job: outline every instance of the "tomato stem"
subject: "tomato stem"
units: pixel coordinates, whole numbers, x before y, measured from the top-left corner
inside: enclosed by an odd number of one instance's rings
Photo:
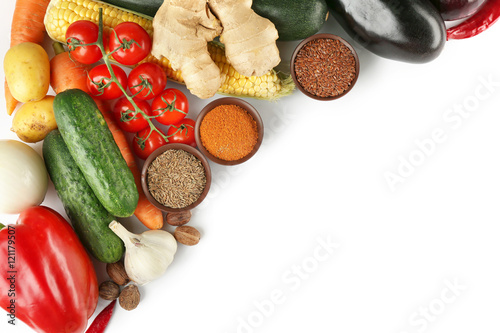
[[[128,95],[125,88],[121,85],[116,76],[112,68],[110,61],[110,53],[106,53],[106,51],[104,47],[103,34],[104,29],[103,26],[102,8],[99,8],[99,22],[98,26],[99,30],[98,39],[95,45],[98,45],[99,49],[100,49],[103,56],[103,60],[107,67],[110,74],[110,84],[114,83],[118,86],[122,93],[127,99],[134,108],[135,112],[140,113],[148,123],[151,130],[149,134],[146,139],[142,142],[141,149],[144,149],[144,143],[147,139],[151,135],[152,131],[156,131],[166,142],[169,142],[168,138],[172,136],[172,135],[169,136],[162,133],[154,124],[151,119],[153,117],[148,115],[143,111],[139,108],[133,99],[133,96]]]
[[[185,115],[187,115],[187,112],[185,112],[175,107],[176,105],[177,94],[174,93],[174,97],[171,103],[170,103],[162,96],[161,95],[161,99],[166,105],[166,107],[153,110],[154,111],[161,111],[161,113],[152,117],[158,117],[162,115],[168,111],[169,112],[171,112],[176,111]]]
[[[135,88],[140,87],[140,90],[135,94],[131,97],[133,98],[140,94],[144,89],[149,89],[149,91],[146,95],[147,97],[150,93],[152,94],[153,89],[152,91],[153,86],[148,80],[141,75],[138,76],[141,82],[136,85],[135,85],[130,88]]]
[[[188,127],[189,127],[193,129],[195,128],[192,125],[188,124],[181,124],[180,126],[170,125],[175,128],[176,128],[176,130],[171,136],[175,135],[180,132],[182,135],[182,131],[185,131],[184,136],[187,136],[188,132]]]

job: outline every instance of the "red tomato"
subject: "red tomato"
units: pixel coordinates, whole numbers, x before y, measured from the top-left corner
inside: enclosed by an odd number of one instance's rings
[[[121,90],[115,82],[110,82],[110,78],[111,76],[107,67],[106,64],[101,64],[91,69],[88,75],[87,82],[87,86],[91,94],[95,97],[99,99],[106,100],[114,99],[119,97],[123,94]],[[127,76],[124,70],[120,67],[112,64],[112,68],[115,75],[118,81],[122,87],[126,87],[127,80]],[[106,84],[111,83],[108,85]]]
[[[147,100],[159,95],[163,90],[167,82],[167,77],[165,72],[159,65],[149,62],[145,62],[132,69],[128,77],[128,87],[133,96],[138,98]]]
[[[188,118],[186,118],[179,123],[175,125],[170,126],[167,132],[167,136],[170,143],[182,143],[190,145],[196,148],[195,136],[194,131],[195,125],[195,121]]]
[[[149,124],[142,114],[140,112],[136,112],[134,107],[129,101],[126,97],[121,97],[116,103],[113,109],[113,114],[118,124],[123,131],[134,133],[138,132],[144,129],[149,127]],[[133,100],[136,104],[146,115],[151,116],[151,109],[150,105],[146,101],[134,98]]]
[[[155,150],[160,147],[167,143],[159,133],[150,129],[151,128],[146,128],[136,134],[133,140],[132,148],[137,157],[144,160]]]
[[[98,61],[102,58],[102,53],[97,45],[81,46],[74,46],[73,43],[84,44],[89,44],[97,42],[99,31],[97,24],[93,22],[85,20],[79,20],[71,24],[68,28],[65,35],[68,45],[71,57],[77,61],[84,64],[92,64]]]
[[[166,125],[170,125],[179,123],[187,114],[189,110],[189,103],[187,98],[180,90],[173,88],[169,88],[164,91],[152,101],[152,112],[156,120],[161,123]]]
[[[122,22],[116,26],[110,33],[108,46],[113,58],[122,65],[134,65],[145,58],[150,53],[151,47],[151,38],[144,28],[142,28],[139,24],[132,22]]]

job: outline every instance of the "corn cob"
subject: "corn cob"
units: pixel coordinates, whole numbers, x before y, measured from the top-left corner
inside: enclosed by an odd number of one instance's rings
[[[127,10],[95,0],[51,0],[44,19],[45,28],[50,38],[65,44],[65,34],[69,25],[78,20],[88,20],[97,23],[99,15],[99,8],[103,8],[103,26],[107,34],[113,27],[122,22],[131,21],[139,24],[153,37],[152,19],[150,17]],[[290,75],[285,75],[274,70],[260,77],[247,77],[239,74],[227,61],[223,47],[217,43],[210,43],[208,48],[212,58],[221,70],[223,77],[223,83],[217,93],[241,97],[249,97],[270,100],[275,100],[291,93],[295,87]],[[162,57],[158,59],[149,54],[143,62],[148,61],[159,64],[166,72],[168,79],[183,84],[182,73],[172,68],[168,59]]]

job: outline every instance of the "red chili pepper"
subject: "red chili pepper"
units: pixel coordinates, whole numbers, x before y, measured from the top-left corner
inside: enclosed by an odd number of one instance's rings
[[[16,224],[7,226],[0,230],[0,291],[0,307],[8,311],[7,318],[15,323],[18,319],[33,328],[36,332],[45,333],[63,332],[68,333],[81,333],[85,331],[88,320],[94,312],[98,301],[98,284],[93,264],[76,234],[68,222],[57,212],[47,207],[38,206],[26,209],[19,216]]]
[[[86,333],[103,333],[108,324],[109,321],[112,315],[114,307],[115,307],[116,299],[114,299],[111,303],[106,306],[96,317],[89,328],[87,329]]]
[[[463,39],[475,36],[482,32],[486,30],[497,21],[500,17],[500,0],[488,0],[473,16],[467,19],[461,23],[453,27],[447,28],[447,39]]]

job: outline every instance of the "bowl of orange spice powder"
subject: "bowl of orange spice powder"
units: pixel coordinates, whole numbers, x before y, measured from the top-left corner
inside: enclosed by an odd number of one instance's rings
[[[225,97],[213,101],[206,105],[200,112],[197,118],[195,128],[195,137],[198,148],[207,158],[219,164],[226,165],[234,165],[242,163],[251,158],[258,150],[262,142],[264,129],[262,120],[257,110],[249,103],[241,99],[230,97]]]

